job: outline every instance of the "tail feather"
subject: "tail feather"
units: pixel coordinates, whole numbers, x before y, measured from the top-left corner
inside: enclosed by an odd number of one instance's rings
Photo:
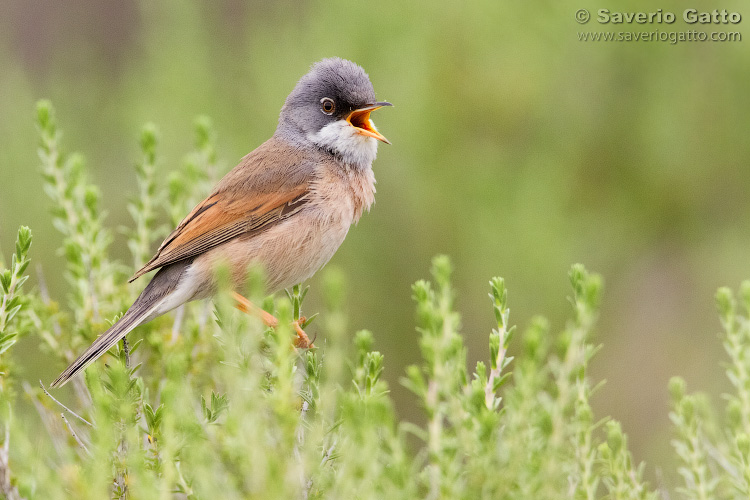
[[[176,290],[181,277],[191,264],[192,258],[171,265],[161,269],[128,310],[115,324],[99,337],[69,366],[60,375],[50,386],[55,387],[61,387],[90,364],[110,349],[136,327],[164,313],[179,304],[172,304],[162,307],[169,295]]]
[[[53,387],[62,387],[73,377],[83,370],[90,364],[97,359],[111,348],[131,331],[138,326],[143,323],[159,304],[153,304],[150,308],[144,307],[137,307],[137,301],[125,314],[122,318],[103,334],[96,339],[71,365],[67,367],[51,385]]]

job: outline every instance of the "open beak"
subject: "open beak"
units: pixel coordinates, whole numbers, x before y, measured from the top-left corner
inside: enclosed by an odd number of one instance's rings
[[[377,102],[352,111],[347,117],[346,121],[355,128],[356,132],[362,135],[372,137],[385,143],[391,144],[383,135],[378,132],[374,124],[370,118],[370,113],[384,106],[392,106],[392,104],[388,102]]]

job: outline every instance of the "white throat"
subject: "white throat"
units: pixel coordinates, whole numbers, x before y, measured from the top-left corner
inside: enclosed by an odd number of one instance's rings
[[[332,151],[340,156],[345,163],[360,168],[369,168],[377,155],[377,140],[371,137],[361,135],[345,120],[339,120],[325,126],[319,131],[315,133],[309,133],[307,137],[312,142],[319,146]]]

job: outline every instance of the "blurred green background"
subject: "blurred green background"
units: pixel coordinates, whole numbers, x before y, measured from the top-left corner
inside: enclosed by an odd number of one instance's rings
[[[427,275],[431,256],[447,252],[455,263],[455,281],[471,362],[487,356],[486,336],[493,324],[487,282],[495,274],[508,279],[513,322],[523,328],[535,313],[545,314],[558,331],[569,313],[567,271],[575,261],[605,275],[606,287],[598,338],[605,346],[593,361],[592,377],[609,381],[593,400],[599,416],[611,414],[623,422],[638,460],[648,460],[651,478],[656,466],[669,467],[668,377],[682,374],[691,388],[709,391],[718,405],[725,386],[713,295],[719,285],[735,287],[750,274],[749,61],[748,43],[579,43],[577,32],[602,29],[594,20],[583,27],[574,20],[575,10],[610,7],[590,0],[532,3],[501,0],[462,2],[416,1],[245,1],[3,0],[0,10],[0,248],[8,255],[18,224],[28,224],[34,231],[33,260],[43,265],[53,296],[64,303],[63,259],[55,252],[62,239],[52,226],[36,158],[35,101],[46,96],[55,104],[66,150],[84,152],[93,181],[101,187],[111,228],[131,225],[125,202],[135,191],[134,164],[139,157],[138,140],[141,125],[152,120],[160,128],[160,171],[175,170],[192,143],[194,116],[210,115],[218,131],[222,173],[273,133],[284,97],[314,61],[333,55],[355,60],[369,72],[378,96],[396,104],[373,115],[379,128],[394,144],[381,147],[376,164],[377,204],[352,232],[332,262],[348,276],[351,329],[371,328],[386,359],[386,373],[401,415],[412,419],[414,401],[398,383],[405,365],[418,359],[410,283]],[[628,1],[616,7],[624,11],[673,11],[679,20],[673,25],[607,26],[604,30],[684,30],[680,13],[691,4]],[[59,370],[26,345],[28,379],[48,379]],[[749,17],[737,26],[707,28],[747,33],[750,11],[739,0],[693,6],[737,11]],[[131,263],[123,235],[118,231],[112,254]]]

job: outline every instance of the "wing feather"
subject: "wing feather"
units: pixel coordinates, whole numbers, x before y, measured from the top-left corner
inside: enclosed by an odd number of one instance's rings
[[[130,282],[155,269],[198,255],[239,236],[259,232],[299,211],[308,200],[309,189],[314,173],[308,162],[300,162],[299,158],[289,152],[289,148],[280,147],[277,140],[272,139],[249,155],[219,183],[213,193],[194,208],[160,246],[153,258],[131,278]]]

